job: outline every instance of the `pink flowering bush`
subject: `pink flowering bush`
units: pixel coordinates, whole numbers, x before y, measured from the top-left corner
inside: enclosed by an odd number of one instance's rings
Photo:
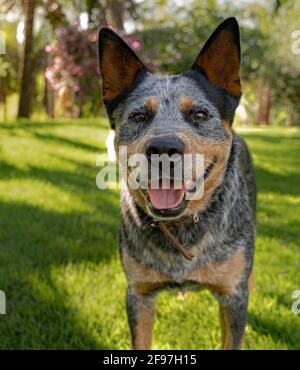
[[[100,86],[97,56],[96,35],[81,31],[74,27],[65,27],[61,32],[54,46],[46,45],[45,50],[49,55],[48,60],[48,65],[45,71],[45,76],[53,90],[62,111],[64,115],[70,114],[71,116],[96,115],[101,105]]]
[[[93,32],[82,31],[74,26],[69,26],[62,29],[56,42],[53,46],[46,45],[45,50],[48,55],[48,65],[45,71],[45,76],[53,90],[56,97],[56,102],[64,116],[94,116],[98,114],[101,106],[101,90],[99,76],[99,70],[97,56],[97,33]],[[123,38],[135,52],[140,52],[142,44],[137,37],[124,35]]]

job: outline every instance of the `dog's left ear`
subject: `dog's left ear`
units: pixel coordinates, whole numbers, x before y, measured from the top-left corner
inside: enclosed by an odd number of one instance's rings
[[[241,89],[239,72],[240,62],[240,42],[239,27],[235,18],[231,17],[220,24],[210,37],[204,46],[193,64],[192,69],[202,72],[212,84],[223,89],[232,95],[237,96],[241,96]]]
[[[103,83],[103,99],[106,105],[110,103],[127,92],[131,89],[139,72],[143,70],[147,70],[145,66],[125,42],[113,31],[109,28],[104,27],[100,30],[99,37],[99,59],[100,71]]]

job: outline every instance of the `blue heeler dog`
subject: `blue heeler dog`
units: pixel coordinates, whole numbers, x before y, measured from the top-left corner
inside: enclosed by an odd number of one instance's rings
[[[203,175],[204,193],[199,199],[187,198],[190,188],[183,184],[181,189],[175,189],[171,173],[170,186],[168,190],[162,187],[145,189],[131,187],[124,180],[121,192],[121,222],[119,236],[121,259],[128,282],[126,303],[133,349],[150,349],[151,343],[155,297],[160,290],[167,288],[185,289],[199,287],[207,287],[219,301],[222,336],[222,348],[227,349],[241,349],[247,318],[249,284],[251,280],[255,237],[255,207],[256,199],[255,182],[250,154],[244,141],[232,131],[232,125],[235,112],[241,96],[241,90],[239,74],[240,54],[239,27],[235,18],[229,18],[219,25],[204,46],[190,70],[178,75],[168,76],[153,75],[121,38],[108,28],[101,28],[99,38],[99,56],[103,87],[103,96],[111,126],[115,131],[115,147],[118,155],[119,146],[126,146],[129,155],[139,153],[149,157],[149,166],[153,155],[169,155],[202,154],[204,158],[204,171]]]

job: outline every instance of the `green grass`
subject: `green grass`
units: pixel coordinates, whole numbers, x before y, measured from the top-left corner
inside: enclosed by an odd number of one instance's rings
[[[117,231],[119,215],[119,196],[117,190],[97,191],[95,180],[98,169],[95,165],[97,155],[105,152],[104,142],[107,124],[104,120],[70,121],[39,122],[27,121],[0,125],[0,289],[5,291],[7,300],[7,315],[0,315],[0,348],[81,348],[124,349],[129,348],[129,338],[125,310],[125,293],[126,281],[120,265],[117,246]],[[258,232],[255,263],[257,288],[251,297],[249,319],[245,341],[245,349],[300,349],[300,317],[291,313],[292,292],[300,287],[300,129],[244,129],[240,131],[251,147],[255,162],[259,194],[258,199]],[[220,349],[220,339],[217,302],[206,291],[189,293],[186,300],[180,301],[175,293],[161,293],[158,300],[153,349]]]

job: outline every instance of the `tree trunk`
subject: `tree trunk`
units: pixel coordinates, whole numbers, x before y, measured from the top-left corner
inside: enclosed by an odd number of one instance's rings
[[[102,1],[99,5],[99,9],[98,24],[94,24],[94,28],[96,28],[100,26],[108,26],[107,15],[107,4],[104,4]]]
[[[19,63],[20,89],[20,94],[18,114],[18,118],[25,117],[29,117],[31,109],[32,87],[33,61],[33,35],[34,13],[36,4],[36,0],[25,0],[24,3],[25,25],[25,34],[24,45],[23,50],[21,54]]]
[[[2,84],[0,79],[0,106],[2,103],[3,107],[3,121],[6,122],[7,120],[7,109],[6,98],[6,94],[4,89],[2,90],[1,86]]]
[[[258,109],[257,110],[256,120],[258,124],[264,124],[269,125],[270,123],[270,117],[271,103],[270,92],[270,88],[269,84],[262,84],[260,88],[259,95]]]
[[[287,121],[286,123],[288,127],[290,127],[294,126],[294,113],[292,107],[289,107]]]
[[[49,118],[55,118],[54,111],[54,95],[51,87],[47,79],[45,77],[44,79],[44,94],[43,101],[44,107],[46,111]]]
[[[112,23],[113,27],[120,31],[124,31],[124,1],[118,0],[110,0],[109,5],[111,11]]]
[[[7,99],[6,94],[4,94],[3,105],[3,117],[5,123],[7,120]]]

